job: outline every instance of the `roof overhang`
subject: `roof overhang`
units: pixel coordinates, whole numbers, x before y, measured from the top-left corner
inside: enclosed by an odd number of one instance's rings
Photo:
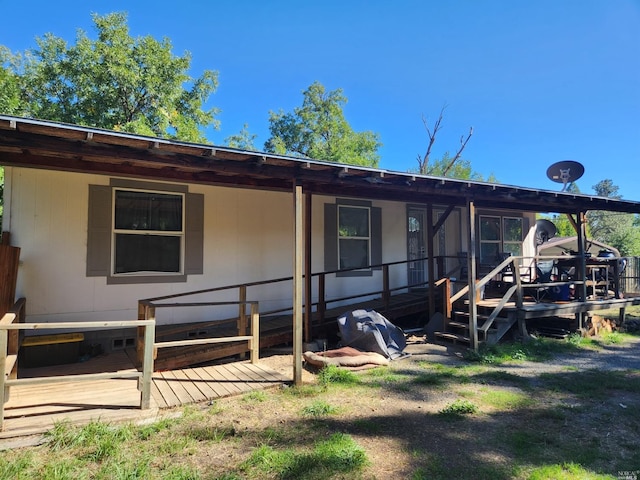
[[[286,191],[290,191],[298,183],[309,193],[409,202],[461,206],[472,200],[477,208],[507,209],[534,212],[574,213],[593,209],[640,214],[640,202],[621,200],[578,194],[422,175],[347,165],[203,144],[196,144],[53,122],[0,115],[0,164],[4,165],[181,182]]]

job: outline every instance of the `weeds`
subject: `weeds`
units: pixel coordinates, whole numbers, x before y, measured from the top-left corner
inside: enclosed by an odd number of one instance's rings
[[[320,417],[330,415],[335,413],[339,410],[337,408],[323,401],[318,400],[306,406],[302,409],[302,413],[304,416],[315,417]]]
[[[465,358],[469,361],[493,365],[507,362],[520,361],[533,361],[538,362],[548,360],[552,358],[554,354],[570,351],[574,351],[578,346],[570,341],[558,341],[551,339],[539,338],[522,343],[518,342],[493,345],[483,345],[478,352],[471,351],[466,354]]]
[[[466,400],[459,399],[448,405],[439,411],[440,415],[451,417],[461,417],[465,415],[470,415],[478,412],[478,407],[470,401]]]
[[[245,402],[249,402],[258,403],[263,402],[267,400],[267,393],[264,391],[260,390],[256,390],[246,394],[242,397]]]
[[[318,381],[320,385],[327,386],[333,384],[352,385],[360,383],[360,379],[354,372],[332,365],[328,365],[319,371],[318,376]]]

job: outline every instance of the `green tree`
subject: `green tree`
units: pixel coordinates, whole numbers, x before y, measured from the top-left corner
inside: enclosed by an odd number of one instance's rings
[[[192,60],[189,53],[179,56],[173,55],[171,42],[166,38],[159,41],[150,36],[132,38],[129,32],[126,13],[113,13],[102,16],[92,15],[98,37],[92,41],[82,29],[78,31],[75,45],[68,46],[64,40],[49,33],[36,39],[37,47],[20,56],[15,73],[19,76],[24,112],[32,117],[129,132],[197,142],[206,142],[203,129],[210,126],[217,127],[217,108],[204,109],[204,105],[217,87],[217,72],[207,70],[197,79],[187,75]]]
[[[635,256],[640,255],[640,231],[637,227],[638,216],[631,214],[601,211],[588,211],[587,216],[588,226],[591,238],[610,245],[618,249],[623,256]],[[619,187],[613,184],[612,180],[606,178],[593,186],[596,195],[616,199],[621,199],[622,197],[619,193]]]
[[[303,94],[303,103],[301,107],[296,107],[292,113],[276,112],[271,111],[269,115],[269,127],[271,136],[264,145],[266,151],[340,163],[377,167],[379,162],[378,150],[381,145],[378,134],[369,131],[355,132],[344,117],[343,107],[347,100],[340,88],[329,92],[318,82],[314,82]]]
[[[20,114],[20,93],[19,78],[11,68],[14,58],[6,47],[0,45],[0,113],[12,115]]]
[[[257,151],[254,144],[257,135],[250,133],[248,128],[248,124],[244,123],[243,127],[239,133],[231,135],[224,140],[227,146],[232,148],[236,148],[249,151]]]
[[[428,175],[437,176],[478,181],[485,181],[494,183],[498,183],[496,178],[492,173],[486,178],[480,173],[472,169],[471,163],[469,160],[460,158],[452,163],[452,159],[447,151],[442,158],[433,161],[432,160],[428,169],[428,173],[422,173]]]

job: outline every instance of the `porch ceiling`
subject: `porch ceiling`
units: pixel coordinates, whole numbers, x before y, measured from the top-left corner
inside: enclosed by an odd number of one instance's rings
[[[640,214],[640,202],[480,182],[467,181],[337,164],[210,145],[188,143],[79,126],[0,115],[0,165],[16,166],[182,182],[274,190],[290,191],[296,182],[308,193],[400,201],[421,204],[464,205],[471,199],[480,208],[505,208],[536,212],[575,213],[579,211],[602,210]]]

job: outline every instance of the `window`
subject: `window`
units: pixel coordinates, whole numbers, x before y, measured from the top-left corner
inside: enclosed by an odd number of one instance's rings
[[[480,263],[489,265],[493,264],[500,259],[500,253],[510,253],[517,256],[522,254],[522,246],[523,222],[522,218],[512,217],[488,216],[480,216]]]
[[[188,192],[187,186],[120,179],[112,179],[109,185],[89,185],[87,253],[87,277],[106,276],[108,284],[185,282],[188,275],[203,274],[203,263],[204,195]]]
[[[369,207],[359,207],[340,205],[338,207],[338,237],[339,269],[364,268],[368,268],[370,264],[370,211]]]
[[[183,208],[185,195],[118,189],[114,189],[113,263],[113,274],[171,273],[176,274],[182,273],[184,236]]]
[[[344,199],[337,199],[335,204],[328,203],[324,204],[324,263],[325,271],[335,271],[343,269],[357,269],[337,273],[336,275],[341,277],[358,276],[373,276],[373,270],[378,270],[382,267],[368,268],[372,265],[380,265],[382,261],[382,247],[381,208],[372,206],[370,201]]]

